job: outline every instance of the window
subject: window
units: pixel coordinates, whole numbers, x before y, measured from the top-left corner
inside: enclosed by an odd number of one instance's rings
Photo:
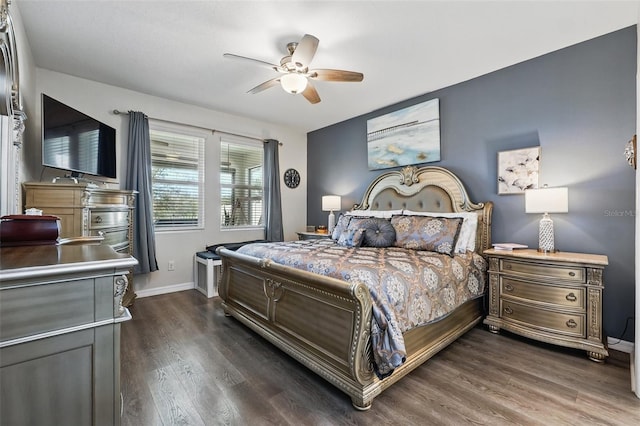
[[[221,201],[221,229],[241,228],[264,227],[263,202],[263,147],[261,143],[240,142],[221,140],[221,149],[220,179],[221,187],[220,191]]]
[[[203,227],[204,148],[205,136],[178,130],[161,130],[157,128],[150,128],[152,164],[152,176],[154,219],[156,229],[179,229]]]

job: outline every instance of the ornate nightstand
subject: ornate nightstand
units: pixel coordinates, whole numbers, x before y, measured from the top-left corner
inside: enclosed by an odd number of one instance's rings
[[[553,344],[585,350],[592,361],[602,362],[609,355],[602,330],[602,309],[603,271],[608,262],[608,257],[601,255],[574,253],[542,253],[529,249],[512,251],[489,249],[484,252],[489,261],[489,312],[484,322],[492,332],[497,333],[502,329],[527,337]]]
[[[331,235],[327,233],[309,232],[304,232],[300,231],[302,232],[297,232],[298,238],[300,240],[321,239],[327,239],[331,237]]]

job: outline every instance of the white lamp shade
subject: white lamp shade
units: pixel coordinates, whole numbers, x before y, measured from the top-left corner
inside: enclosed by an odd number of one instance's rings
[[[304,75],[296,73],[289,73],[280,77],[280,82],[283,89],[287,92],[293,94],[297,94],[302,92],[306,89],[307,83],[307,79]]]
[[[341,197],[339,196],[333,195],[329,195],[327,196],[323,196],[322,199],[322,210],[325,211],[339,211],[341,208]]]
[[[546,188],[525,190],[525,213],[568,213],[568,187]]]

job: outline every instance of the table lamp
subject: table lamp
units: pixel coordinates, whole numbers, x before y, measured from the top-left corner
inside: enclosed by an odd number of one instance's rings
[[[525,192],[525,213],[543,213],[543,216],[539,223],[539,252],[553,252],[557,251],[555,248],[553,222],[548,213],[568,213],[568,188],[564,187],[548,188],[545,184],[544,188],[527,190]]]
[[[322,211],[330,211],[328,218],[328,233],[331,234],[335,225],[335,217],[334,210],[338,212],[341,208],[341,197],[334,195],[329,195],[325,196],[322,196]]]

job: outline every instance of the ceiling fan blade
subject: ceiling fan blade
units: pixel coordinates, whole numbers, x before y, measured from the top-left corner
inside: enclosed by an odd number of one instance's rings
[[[364,77],[362,73],[350,71],[329,69],[317,69],[309,71],[308,76],[313,79],[323,81],[331,81],[354,82],[358,82],[362,81]]]
[[[247,93],[251,94],[255,94],[260,92],[277,85],[281,82],[279,77],[264,82],[248,91]]]
[[[261,66],[269,68],[279,72],[285,72],[281,66],[273,64],[263,61],[255,59],[228,53],[223,54],[224,58],[235,60],[252,63],[252,64]]]
[[[295,49],[295,50],[291,56],[291,60],[298,69],[300,69],[308,67],[314,56],[316,52],[319,42],[317,38],[309,34],[305,34]]]
[[[315,104],[320,102],[320,98],[318,93],[314,86],[309,82],[308,81],[306,89],[302,92],[302,94],[311,104]]]

